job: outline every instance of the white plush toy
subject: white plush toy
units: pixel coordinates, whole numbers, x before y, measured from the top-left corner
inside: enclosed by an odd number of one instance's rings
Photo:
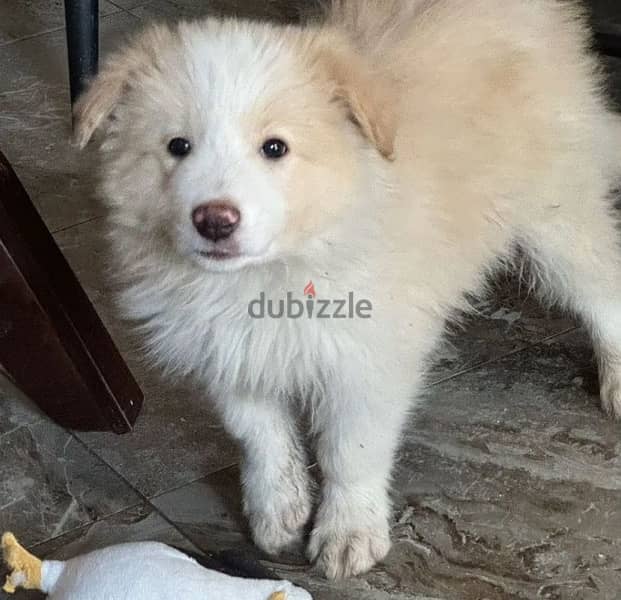
[[[7,533],[2,536],[2,548],[5,562],[12,571],[7,577],[3,590],[12,594],[19,588],[40,590],[48,595],[48,600],[171,600],[177,598],[185,600],[313,600],[309,593],[285,581],[245,579],[230,576],[205,568],[184,553],[164,544],[152,542],[122,544],[95,551],[66,561],[42,561],[32,555],[19,544],[13,534]]]

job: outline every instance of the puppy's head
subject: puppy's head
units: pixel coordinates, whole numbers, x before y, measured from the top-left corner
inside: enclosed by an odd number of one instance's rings
[[[127,49],[110,60],[75,107],[76,141],[84,147],[97,130],[101,133],[104,170],[102,191],[112,207],[115,223],[147,248],[161,243],[209,270],[233,270],[304,251],[305,245],[322,239],[357,198],[371,161],[384,161],[392,156],[394,136],[389,93],[340,33],[318,29],[280,28],[271,25],[209,20],[203,23],[150,28]]]

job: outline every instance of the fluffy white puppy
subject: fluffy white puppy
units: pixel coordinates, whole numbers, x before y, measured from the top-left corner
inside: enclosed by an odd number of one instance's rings
[[[300,538],[314,508],[299,415],[308,412],[322,478],[322,491],[307,552],[333,578],[365,572],[389,551],[389,483],[393,458],[426,363],[449,320],[467,308],[466,295],[484,291],[486,277],[520,249],[529,256],[541,290],[581,316],[593,334],[600,361],[603,406],[610,415],[621,417],[621,255],[610,193],[621,172],[621,128],[603,98],[597,64],[590,52],[587,28],[576,5],[554,0],[347,0],[331,3],[324,22],[290,27],[233,20],[213,20],[152,27],[108,61],[76,108],[78,141],[84,146],[98,128],[102,131],[102,194],[109,206],[113,248],[126,289],[121,302],[127,315],[141,322],[150,354],[173,371],[193,375],[243,449],[244,505],[257,545],[274,554]]]

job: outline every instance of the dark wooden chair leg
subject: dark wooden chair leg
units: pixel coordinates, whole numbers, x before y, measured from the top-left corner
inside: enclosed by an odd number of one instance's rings
[[[143,398],[142,393],[85,293],[5,157],[0,152],[0,364],[12,380],[46,413],[64,427],[80,430],[110,430],[119,433],[130,431],[139,413]]]
[[[97,73],[99,46],[99,9],[98,0],[65,0],[65,8],[66,30],[69,66],[70,88],[71,100],[72,104],[82,91],[87,81]]]

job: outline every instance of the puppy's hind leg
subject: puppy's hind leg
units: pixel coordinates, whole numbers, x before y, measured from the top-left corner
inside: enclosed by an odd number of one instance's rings
[[[559,213],[553,217],[530,225],[523,241],[533,260],[535,270],[545,293],[579,316],[591,333],[599,362],[600,390],[602,406],[606,412],[617,419],[621,419],[621,250],[617,219],[613,212],[610,199],[600,197],[598,202],[582,202],[573,206],[565,212],[562,206],[548,209]]]

